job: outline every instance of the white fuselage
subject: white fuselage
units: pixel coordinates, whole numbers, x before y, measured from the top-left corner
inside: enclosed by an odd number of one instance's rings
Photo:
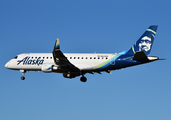
[[[55,65],[53,55],[52,53],[23,53],[25,54],[21,54],[10,60],[5,66],[10,69],[19,70],[24,70],[37,71],[41,71],[42,65],[47,64],[51,65]],[[92,70],[101,64],[102,64],[107,61],[111,58],[117,54],[95,54],[97,53],[92,54],[88,54],[84,53],[85,54],[73,53],[65,53],[64,55],[66,56],[70,63],[74,64],[73,65],[81,70]]]

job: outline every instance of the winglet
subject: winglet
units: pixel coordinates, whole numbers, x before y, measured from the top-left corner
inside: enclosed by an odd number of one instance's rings
[[[59,38],[57,38],[55,43],[54,50],[59,50],[60,48]]]

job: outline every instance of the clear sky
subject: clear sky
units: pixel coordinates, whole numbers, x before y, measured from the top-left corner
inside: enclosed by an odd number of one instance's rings
[[[162,120],[171,120],[171,64],[170,60],[171,44],[171,1],[167,0],[120,0],[116,1],[112,0],[50,0],[46,1],[38,0],[10,0],[6,1],[1,1],[0,8],[0,38],[1,42],[0,53],[1,57],[0,68],[0,120]],[[98,74],[86,74],[87,82],[85,83],[80,82],[80,77],[69,79],[63,78],[62,74],[37,72],[27,72],[25,81],[19,80],[22,75],[19,71],[8,70],[4,67],[5,63],[20,53],[38,53],[40,52],[51,53],[57,36],[60,38],[60,44],[62,52],[67,53],[110,53],[121,52],[130,48],[150,25],[159,25],[150,56],[158,56],[161,58],[167,58],[167,60],[155,62],[114,71],[110,74],[104,72],[102,75]]]

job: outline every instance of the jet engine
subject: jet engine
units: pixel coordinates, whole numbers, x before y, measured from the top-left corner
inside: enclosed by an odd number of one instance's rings
[[[53,65],[49,64],[43,64],[41,68],[42,71],[45,72],[52,72],[53,68]]]
[[[58,66],[57,66],[50,64],[43,64],[41,68],[42,72],[47,72],[45,73],[54,72],[61,72],[61,68]]]

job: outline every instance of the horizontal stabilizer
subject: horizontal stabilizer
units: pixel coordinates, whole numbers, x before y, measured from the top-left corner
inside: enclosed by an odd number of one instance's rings
[[[133,58],[133,60],[138,61],[145,61],[149,60],[143,51],[140,51],[136,52]]]

